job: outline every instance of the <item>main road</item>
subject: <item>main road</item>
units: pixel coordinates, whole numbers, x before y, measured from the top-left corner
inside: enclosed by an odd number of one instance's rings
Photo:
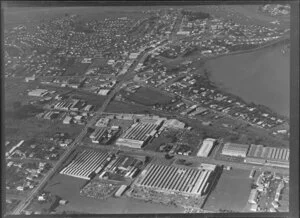
[[[204,163],[218,165],[230,166],[230,167],[238,169],[249,170],[256,169],[254,170],[271,171],[277,173],[286,174],[284,175],[289,174],[289,169],[287,168],[282,168],[263,165],[258,165],[249,163],[228,161],[226,160],[222,160],[206,157],[188,156],[175,154],[174,157],[175,160],[181,159],[198,163]],[[134,155],[141,156],[149,156],[154,158],[165,159],[165,154],[166,153],[147,150],[136,149],[124,146],[111,146],[101,145],[97,144],[97,149],[107,150],[112,151],[116,151],[114,152],[120,151]],[[90,147],[94,148],[96,147],[92,145]],[[87,147],[90,145],[86,145]]]

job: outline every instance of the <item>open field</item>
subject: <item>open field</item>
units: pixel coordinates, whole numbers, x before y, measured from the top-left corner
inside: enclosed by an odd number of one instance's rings
[[[210,211],[219,212],[219,210],[228,210],[236,212],[244,212],[244,209],[247,203],[251,188],[251,179],[248,178],[250,171],[243,170],[237,169],[233,169],[229,171],[224,170],[217,184],[214,189],[209,196],[207,201],[204,206],[204,209]]]
[[[172,143],[173,141],[172,137],[164,134],[158,137],[153,139],[153,141],[151,141],[151,143],[145,145],[144,149],[146,150],[155,151],[159,151],[159,147],[164,144]]]
[[[114,213],[112,214],[133,213],[179,213],[183,210],[179,208],[169,207],[157,204],[151,204],[141,201],[136,200],[129,198],[111,198],[104,200],[96,199],[85,197],[80,196],[79,192],[81,187],[86,183],[86,180],[76,178],[58,174],[51,180],[45,189],[45,191],[49,191],[54,194],[56,194],[70,202],[67,205],[58,207],[57,211],[61,212],[66,211],[74,211],[83,213],[94,214],[107,214]]]
[[[161,93],[157,91],[153,90],[149,88],[141,87],[141,88],[136,91],[138,92],[133,93],[128,96],[126,96],[127,99],[141,104],[151,106],[151,105],[160,104],[166,104],[170,103],[172,99],[168,96],[164,95]]]
[[[35,119],[35,115],[43,111],[41,108],[35,106],[27,103],[31,100],[38,100],[39,98],[27,96],[27,89],[33,89],[37,87],[37,83],[25,83],[18,79],[6,79],[5,84],[5,120],[4,118],[5,126],[5,135],[7,139],[13,138],[14,139],[23,139],[27,140],[33,138],[44,138],[55,133],[59,131],[64,132],[68,132],[72,136],[76,136],[82,127],[80,126],[74,126],[72,127],[64,125],[60,120],[52,121]],[[18,106],[14,106],[16,102],[20,102]]]
[[[14,79],[9,78],[5,78],[4,85],[4,100],[5,110],[8,111],[12,109],[13,109],[13,103],[17,101],[21,102],[21,104],[23,104],[29,100],[32,99],[37,99],[27,95],[27,90],[37,88],[35,87],[39,84],[35,82],[31,83],[27,83],[22,79],[12,78]]]
[[[281,115],[289,116],[289,93],[290,89],[289,78],[289,72],[290,66],[289,62],[290,58],[288,53],[283,55],[281,51],[282,46],[278,46],[274,47],[269,47],[264,49],[249,53],[225,56],[207,61],[205,66],[211,74],[211,79],[224,89],[227,91],[237,95],[246,101],[264,105],[269,107]]]
[[[64,75],[65,76],[77,76],[82,75],[82,77],[85,73],[90,64],[82,63],[76,63],[69,68],[67,70]]]
[[[147,113],[147,108],[142,106],[128,103],[126,103],[118,101],[112,101],[108,106],[105,111],[105,112],[118,113]]]

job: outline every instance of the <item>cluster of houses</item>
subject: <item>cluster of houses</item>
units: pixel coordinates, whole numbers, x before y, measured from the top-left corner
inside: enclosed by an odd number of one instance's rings
[[[273,199],[268,207],[269,212],[278,212],[278,208],[280,207],[280,203],[279,203],[281,195],[282,195],[282,191],[285,187],[289,181],[288,177],[274,176],[272,174],[268,174],[262,173],[257,178],[256,183],[255,181],[256,188],[251,190],[248,200],[248,202],[250,205],[250,210],[254,212],[259,211],[260,211],[266,206],[264,205],[260,205],[260,199],[264,197],[269,199],[266,195],[270,194],[270,184],[275,182],[275,180],[278,184],[276,190],[271,192],[275,194]]]

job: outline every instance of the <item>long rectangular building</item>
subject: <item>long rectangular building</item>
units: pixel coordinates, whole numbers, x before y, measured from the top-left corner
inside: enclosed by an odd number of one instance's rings
[[[203,142],[200,149],[199,150],[197,154],[197,156],[204,157],[208,157],[208,156],[212,149],[215,143],[216,139],[210,138],[206,138]]]
[[[245,144],[229,143],[225,143],[223,148],[222,151],[222,155],[234,156],[239,157],[246,157],[249,147],[249,145]]]
[[[203,195],[207,189],[208,186],[211,182],[214,177],[214,171],[203,169],[187,168],[171,166],[160,165],[154,164],[150,164],[149,167],[142,172],[142,177],[136,185],[139,186],[155,189],[159,191],[172,193],[179,192],[186,195]]]
[[[90,135],[90,139],[91,138],[93,143],[99,143],[102,139],[102,138],[107,132],[107,128],[101,127],[99,127]]]
[[[60,174],[64,174],[66,175],[75,177],[89,180],[91,177],[92,173],[99,173],[104,166],[107,161],[108,156],[109,158],[109,153],[105,152],[98,152],[90,150],[85,150],[77,157],[66,167],[60,172]]]
[[[289,159],[290,151],[288,148],[284,148],[266,147],[262,145],[256,145],[252,144],[247,155],[247,157],[244,162],[255,163],[265,163],[263,164],[274,166],[289,167]]]
[[[138,123],[134,123],[116,142],[117,146],[118,145],[126,146],[136,148],[141,148],[147,140],[154,136],[155,132],[156,133],[160,126],[161,122],[152,123],[144,122],[140,122]]]

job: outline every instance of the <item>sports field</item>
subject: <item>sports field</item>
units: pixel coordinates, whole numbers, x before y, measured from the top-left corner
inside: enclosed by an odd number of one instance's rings
[[[172,98],[161,93],[155,90],[149,88],[141,87],[141,88],[137,90],[137,92],[132,94],[128,96],[126,96],[127,99],[147,106],[151,106],[157,104],[167,104],[171,102]]]

